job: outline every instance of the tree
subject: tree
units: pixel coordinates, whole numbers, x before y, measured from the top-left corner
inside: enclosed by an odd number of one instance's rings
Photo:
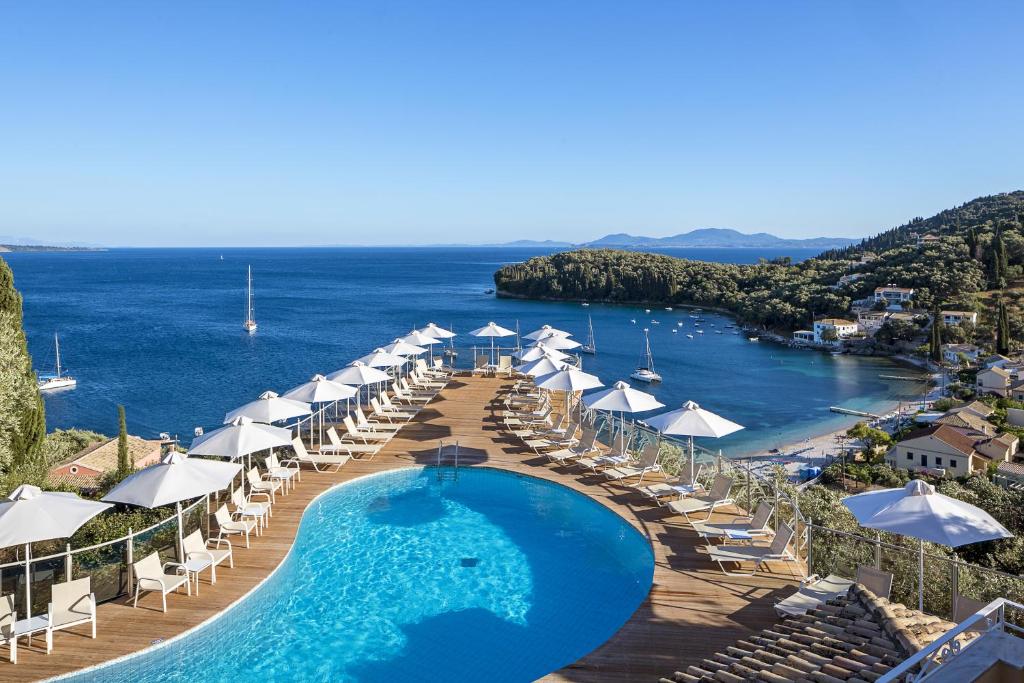
[[[129,456],[128,435],[126,424],[126,415],[124,405],[118,405],[119,428],[118,439],[118,453],[117,478],[119,481],[131,474],[134,468]]]
[[[929,349],[929,356],[932,361],[939,363],[942,361],[942,325],[941,316],[939,310],[935,309],[933,313]]]
[[[1003,355],[1007,355],[1010,350],[1009,339],[1010,341],[1010,333],[1009,320],[1006,306],[1004,301],[1000,300],[998,305],[997,314],[996,337],[996,352]]]

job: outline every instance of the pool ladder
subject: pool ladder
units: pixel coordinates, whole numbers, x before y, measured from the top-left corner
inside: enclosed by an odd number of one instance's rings
[[[448,480],[458,480],[459,456],[460,447],[458,441],[448,442],[445,440],[441,440],[438,445],[437,458],[437,476],[439,481]]]

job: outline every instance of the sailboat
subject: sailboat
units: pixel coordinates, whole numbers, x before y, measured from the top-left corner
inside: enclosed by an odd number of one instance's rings
[[[646,327],[644,330],[645,340],[645,349],[644,353],[641,357],[638,367],[629,377],[647,383],[655,383],[660,382],[662,378],[654,369],[654,365],[649,340],[649,331]]]
[[[257,328],[257,324],[254,318],[253,303],[252,277],[251,272],[251,264],[248,268],[247,285],[247,299],[246,318],[243,326],[248,333],[254,333]]]
[[[38,381],[38,387],[40,391],[50,390],[75,387],[77,384],[77,380],[70,376],[62,373],[58,335],[55,333],[54,338],[55,343],[56,371],[55,375],[41,375]]]
[[[588,315],[588,334],[586,343],[579,348],[580,352],[594,355],[596,352],[594,333],[591,316]]]

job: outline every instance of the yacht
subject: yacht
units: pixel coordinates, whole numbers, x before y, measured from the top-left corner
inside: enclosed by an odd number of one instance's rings
[[[596,347],[592,322],[592,318],[588,314],[588,334],[586,343],[579,347],[579,352],[588,354],[596,355]]]
[[[62,372],[59,343],[59,338],[55,333],[54,337],[56,366],[54,375],[40,375],[38,382],[39,391],[43,391],[75,387],[78,384],[76,379]]]
[[[647,383],[656,383],[661,382],[662,378],[654,369],[654,364],[649,342],[649,330],[644,327],[645,343],[645,350],[640,359],[640,362],[637,368],[629,377]]]
[[[248,268],[247,283],[246,318],[243,327],[250,334],[255,332],[257,328],[257,324],[254,318],[252,281],[251,270],[251,264]]]

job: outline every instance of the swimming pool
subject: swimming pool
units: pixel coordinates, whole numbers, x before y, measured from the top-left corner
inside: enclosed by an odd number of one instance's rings
[[[451,469],[409,468],[367,476],[339,486],[314,501],[305,513],[293,550],[275,574],[234,608],[184,637],[118,662],[73,676],[70,680],[122,682],[263,680],[340,681],[529,681],[574,662],[609,638],[645,599],[653,578],[653,556],[648,541],[623,519],[596,502],[558,484],[494,469],[461,467],[456,474]],[[220,580],[231,581],[231,570],[226,568]]]

